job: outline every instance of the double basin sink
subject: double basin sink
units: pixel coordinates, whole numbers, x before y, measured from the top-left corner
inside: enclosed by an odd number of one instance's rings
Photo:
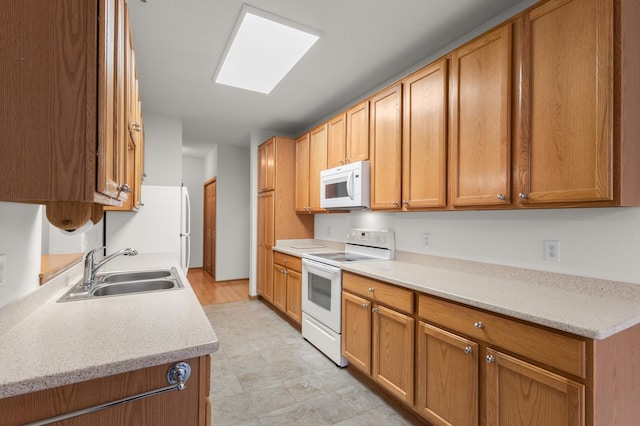
[[[83,290],[82,281],[78,282],[63,296],[57,302],[93,299],[111,296],[115,296],[182,289],[184,286],[178,275],[175,267],[170,268],[147,270],[121,271],[113,271],[96,274],[95,280],[95,284],[90,291]]]

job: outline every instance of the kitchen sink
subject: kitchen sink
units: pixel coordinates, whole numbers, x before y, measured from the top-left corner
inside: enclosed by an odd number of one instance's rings
[[[158,269],[154,270],[107,272],[96,275],[96,283],[90,291],[83,290],[81,281],[76,284],[57,301],[60,302],[95,299],[111,296],[116,296],[183,289],[184,285],[179,277],[175,268],[169,269]]]

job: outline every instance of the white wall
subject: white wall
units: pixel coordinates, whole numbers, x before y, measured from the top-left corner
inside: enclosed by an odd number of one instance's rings
[[[204,159],[205,180],[216,177],[216,274],[215,279],[218,281],[240,279],[246,279],[250,273],[250,245],[251,213],[250,186],[250,152],[249,148],[224,145],[216,145]]]
[[[343,241],[344,232],[350,227],[382,229],[393,229],[396,234],[396,250],[407,251],[470,260],[640,284],[640,208],[587,208],[581,209],[528,210],[524,211],[481,211],[398,213],[354,212],[342,215],[315,215],[315,238]],[[545,261],[543,254],[543,240],[559,240],[560,256],[558,262]],[[424,245],[424,233],[431,233],[429,246]]]
[[[144,118],[145,136],[144,163],[144,170],[146,174],[143,184],[163,186],[180,186],[182,182],[182,162],[178,159],[182,158],[182,120],[178,118],[145,112]]]
[[[0,202],[0,253],[5,255],[4,285],[0,285],[0,307],[29,293],[38,288],[39,284],[40,262],[42,238],[42,205],[11,203]]]
[[[187,188],[189,192],[191,203],[191,255],[189,268],[203,267],[203,210],[204,204],[203,185],[205,181],[204,162],[204,158],[182,156],[182,182]]]

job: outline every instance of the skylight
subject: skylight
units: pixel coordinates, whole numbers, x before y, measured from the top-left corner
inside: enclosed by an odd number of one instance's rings
[[[218,83],[267,94],[271,92],[274,88],[304,55],[319,38],[313,31],[305,28],[301,25],[243,4],[240,15],[216,73],[214,80]]]

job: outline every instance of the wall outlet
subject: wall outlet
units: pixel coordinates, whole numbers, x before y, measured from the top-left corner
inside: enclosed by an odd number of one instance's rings
[[[3,286],[5,282],[6,272],[6,255],[4,254],[0,254],[0,286]]]
[[[429,233],[424,233],[423,236],[423,240],[424,246],[429,246],[431,241],[431,234]]]
[[[544,260],[549,261],[558,262],[560,253],[559,248],[559,240],[544,240]]]

